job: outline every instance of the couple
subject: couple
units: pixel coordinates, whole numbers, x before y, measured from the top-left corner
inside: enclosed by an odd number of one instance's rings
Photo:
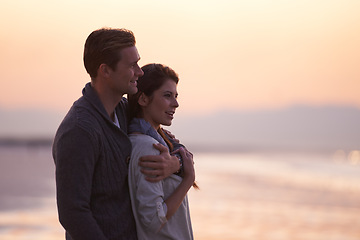
[[[172,69],[160,64],[148,64],[141,68],[137,65],[140,57],[135,46],[135,37],[130,30],[102,28],[93,32],[87,38],[84,48],[84,65],[91,78],[91,82],[84,87],[82,96],[73,105],[58,128],[53,145],[53,156],[56,168],[56,188],[59,219],[66,231],[66,239],[80,240],[159,239],[193,239],[187,196],[188,190],[194,185],[195,177],[192,154],[167,132],[162,130],[161,125],[170,126],[178,104],[177,99],[177,90],[178,76]],[[128,100],[122,97],[128,93]]]

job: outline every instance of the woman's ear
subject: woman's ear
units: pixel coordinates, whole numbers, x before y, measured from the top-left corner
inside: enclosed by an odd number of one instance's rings
[[[143,107],[147,106],[149,102],[149,97],[147,96],[143,93],[142,92],[138,100],[138,104]]]

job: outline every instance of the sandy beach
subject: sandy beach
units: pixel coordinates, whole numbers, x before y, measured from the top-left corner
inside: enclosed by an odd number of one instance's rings
[[[256,153],[252,154],[217,154],[195,153],[197,180],[201,190],[191,190],[189,196],[195,239],[202,240],[228,239],[259,240],[360,240],[360,165],[348,163],[346,159],[337,162],[329,155]],[[0,147],[0,240],[57,240],[64,239],[64,232],[57,219],[55,198],[54,168],[49,147],[20,147],[8,148]]]

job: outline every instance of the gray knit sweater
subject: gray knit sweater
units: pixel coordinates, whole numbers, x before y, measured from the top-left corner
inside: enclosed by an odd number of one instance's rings
[[[56,184],[59,219],[66,231],[66,239],[81,240],[104,240],[137,239],[135,223],[131,207],[127,178],[128,174],[127,160],[131,153],[131,143],[126,133],[127,124],[126,120],[127,102],[124,98],[115,109],[122,129],[115,126],[106,112],[96,93],[88,82],[83,91],[83,96],[76,101],[60,125],[55,137],[53,145],[53,156],[56,167]]]

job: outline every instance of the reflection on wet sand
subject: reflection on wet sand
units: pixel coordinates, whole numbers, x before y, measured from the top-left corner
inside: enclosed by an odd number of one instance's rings
[[[257,240],[356,240],[360,239],[360,166],[341,161],[333,161],[331,156],[296,154],[292,155],[280,154],[195,154],[197,181],[201,188],[199,191],[191,190],[189,196],[195,239],[200,240],[228,239]],[[49,147],[30,149],[25,148],[11,149],[0,149],[0,240],[22,240],[35,239],[57,240],[64,239],[64,232],[57,219],[54,183],[54,168]]]
[[[252,155],[207,155],[202,155],[196,162],[199,185],[203,187],[200,192],[192,191],[190,199],[195,232],[198,239],[220,239],[299,240],[327,240],[331,239],[348,240],[360,239],[360,179],[360,168],[349,164],[332,162],[327,156],[315,155],[273,155],[256,154]]]

